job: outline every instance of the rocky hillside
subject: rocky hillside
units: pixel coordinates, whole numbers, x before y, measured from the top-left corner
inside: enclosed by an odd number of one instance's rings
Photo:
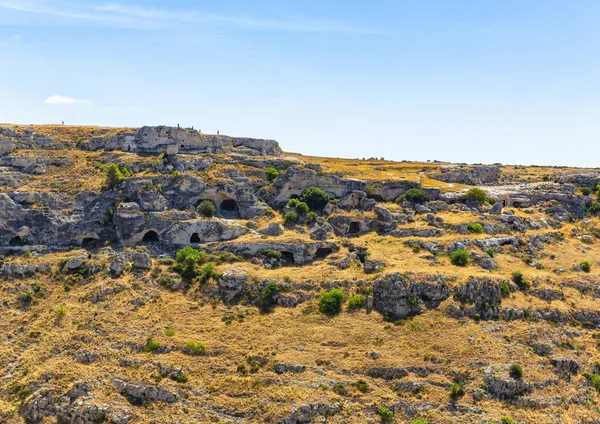
[[[600,203],[596,200],[600,170],[496,165],[492,166],[318,158],[283,152],[276,141],[202,134],[192,129],[166,127],[120,128],[0,125],[0,422],[5,423],[419,423],[600,423]]]

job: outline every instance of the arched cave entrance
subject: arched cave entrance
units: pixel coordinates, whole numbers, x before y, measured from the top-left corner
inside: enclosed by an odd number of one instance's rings
[[[144,234],[142,241],[145,243],[156,243],[160,241],[159,237],[156,231],[152,230],[150,230]]]
[[[356,221],[352,221],[354,222],[351,222],[348,228],[346,235],[348,236],[352,236],[358,234],[360,231],[360,223]]]
[[[98,247],[99,247],[100,243],[98,238],[84,238],[81,243],[81,246],[85,249],[92,249]]]
[[[192,234],[190,238],[190,243],[194,244],[199,243],[200,243],[200,238],[198,233],[196,232]]]
[[[239,207],[236,201],[232,199],[226,199],[221,202],[219,209],[221,214],[225,218],[239,218]]]
[[[291,265],[295,264],[294,257],[294,256],[291,252],[285,251],[281,251],[282,256],[281,257],[281,261],[282,265]]]
[[[15,236],[11,238],[9,242],[9,246],[15,246],[13,247],[23,246],[27,245],[27,242],[19,236]]]
[[[329,247],[321,247],[323,248],[318,248],[315,254],[315,259],[321,259],[326,257],[332,253],[333,253],[333,249]]]

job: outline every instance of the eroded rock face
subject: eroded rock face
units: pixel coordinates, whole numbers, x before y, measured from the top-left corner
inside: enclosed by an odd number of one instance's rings
[[[131,401],[136,404],[142,404],[157,401],[163,401],[168,403],[172,403],[176,402],[178,397],[176,393],[171,392],[162,387],[131,383],[116,378],[112,380],[112,384],[125,396]]]
[[[277,156],[282,153],[277,142],[273,140],[269,140],[246,138],[238,138],[221,135],[214,135],[202,134],[192,129],[165,126],[151,127],[145,126],[136,131],[124,131],[115,136],[109,137],[98,137],[81,143],[80,148],[88,150],[119,150],[127,152],[148,153],[165,153],[169,154],[184,153],[229,153],[235,151],[239,151],[247,155],[266,155]]]
[[[533,392],[534,388],[534,384],[523,381],[510,379],[500,378],[493,376],[485,377],[486,389],[492,396],[501,400],[507,400],[514,399],[520,396]]]
[[[244,285],[248,277],[247,273],[245,271],[233,270],[229,270],[224,272],[218,283],[218,288],[219,294],[224,303],[229,304],[235,303],[241,296],[244,289]]]
[[[295,409],[288,418],[283,421],[284,424],[302,424],[313,423],[316,418],[320,416],[325,420],[329,417],[339,414],[340,410],[340,406],[332,404],[322,403],[320,404],[309,404],[303,405]]]
[[[411,281],[409,277],[406,277],[398,273],[393,273],[382,276],[376,279],[373,285],[374,309],[383,314],[386,314],[396,319],[401,319],[410,316],[416,315],[422,312],[422,305],[429,307],[436,307],[442,301],[449,297],[450,291],[446,283],[439,279],[429,282],[421,282]]]
[[[440,172],[427,174],[430,178],[445,182],[472,185],[477,185],[493,183],[497,183],[501,173],[500,167],[494,166],[469,166],[465,167],[459,166],[448,166],[442,168]]]

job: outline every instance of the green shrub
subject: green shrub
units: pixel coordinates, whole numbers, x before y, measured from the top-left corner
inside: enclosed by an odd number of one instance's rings
[[[591,268],[591,265],[589,261],[585,260],[579,264],[579,265],[581,269],[585,272],[590,272]]]
[[[453,383],[450,389],[450,396],[453,401],[454,401],[465,395],[464,387],[465,386],[461,383]]]
[[[298,203],[295,208],[295,211],[300,215],[305,215],[309,213],[310,211],[310,209],[307,203],[303,202],[298,202]]]
[[[504,424],[515,424],[515,420],[511,417],[509,416],[505,416],[501,418],[501,423]]]
[[[468,263],[469,258],[469,254],[466,250],[462,249],[457,249],[450,253],[450,260],[453,265],[458,266],[466,266]]]
[[[311,223],[315,221],[317,216],[316,213],[311,211],[307,215],[307,223]]]
[[[428,199],[427,195],[424,190],[418,188],[414,188],[407,190],[406,193],[405,192],[404,197],[407,201],[415,203],[424,203]]]
[[[321,294],[318,306],[319,312],[330,315],[335,315],[341,311],[341,305],[344,298],[344,291],[338,288],[336,288],[329,291],[326,291]]]
[[[143,348],[144,352],[152,353],[161,347],[161,342],[156,340],[153,340],[152,337],[148,337],[146,343]]]
[[[214,272],[214,264],[211,262],[204,264],[200,270],[196,273],[196,277],[194,281],[199,284],[204,284],[211,278],[217,276]]]
[[[187,375],[183,373],[179,374],[174,378],[174,382],[175,381],[179,383],[185,383],[189,380]]]
[[[479,234],[483,233],[483,226],[479,223],[477,223],[473,222],[468,225],[468,229],[470,232]]]
[[[580,189],[583,195],[586,196],[590,195],[592,193],[592,189],[589,187],[581,187]]]
[[[366,298],[364,295],[350,295],[348,299],[348,309],[355,310],[362,308],[364,306]]]
[[[417,244],[414,244],[412,247],[412,251],[415,253],[420,253],[422,249],[421,245]]]
[[[190,246],[187,246],[177,251],[175,256],[178,263],[184,263],[187,258],[191,258],[195,263],[202,263],[206,257],[206,252],[198,250]]]
[[[175,169],[172,173],[172,176],[175,178],[179,178],[181,175],[180,171],[176,170]]]
[[[298,214],[294,211],[288,211],[284,216],[284,224],[287,225],[294,224],[298,222],[299,220]]]
[[[425,419],[419,419],[411,421],[411,424],[428,424],[428,421]]]
[[[311,186],[303,191],[300,197],[300,201],[305,202],[309,206],[311,210],[318,211],[322,210],[327,204],[330,200],[329,194],[323,190],[317,187]]]
[[[275,304],[276,301],[274,297],[278,294],[280,289],[278,285],[275,281],[270,280],[266,282],[266,283],[260,293],[260,302],[262,307],[269,307]]]
[[[105,168],[104,188],[109,190],[115,187],[125,180],[125,177],[117,165],[113,164],[110,164]]]
[[[35,292],[29,288],[22,293],[22,300],[25,302],[31,302],[33,299],[35,295]]]
[[[176,333],[175,330],[169,327],[165,329],[165,335],[169,337],[173,337],[175,334]]]
[[[366,393],[368,391],[369,387],[368,383],[364,380],[361,379],[352,384],[352,386],[362,393]]]
[[[264,249],[266,250],[262,250],[259,254],[264,257],[268,258],[281,259],[282,257],[282,253],[279,251],[271,249]]]
[[[478,188],[472,188],[467,191],[467,192],[465,196],[466,200],[480,202],[484,202],[486,199],[486,195],[484,191]]]
[[[206,217],[213,217],[216,213],[216,208],[212,201],[208,200],[204,200],[199,204],[198,209],[201,214]]]
[[[523,376],[523,371],[521,366],[517,364],[514,364],[510,366],[509,371],[509,376],[514,379],[519,380],[521,380]]]
[[[493,258],[495,253],[493,249],[493,248],[489,247],[491,248],[486,249],[486,254],[491,257]]]
[[[507,297],[511,294],[510,289],[509,282],[506,280],[504,280],[500,285],[500,289],[502,297]]]
[[[277,178],[279,174],[278,170],[274,168],[271,167],[266,169],[265,172],[270,183],[274,182]]]
[[[382,407],[384,406],[377,408],[377,414],[383,419],[381,420],[387,421],[391,419],[394,415],[394,412],[386,407]]]
[[[597,391],[600,391],[600,375],[594,373],[584,372],[582,374],[590,383]]]
[[[300,201],[296,198],[291,198],[288,202],[286,206],[291,208],[295,208],[298,204]]]
[[[206,349],[206,345],[202,342],[198,342],[190,341],[185,344],[185,348],[188,354],[194,355],[198,355],[203,353]]]
[[[59,305],[55,310],[56,315],[60,317],[64,316],[66,314],[67,310],[66,306],[64,305]]]
[[[512,280],[520,289],[524,291],[529,289],[531,284],[531,283],[523,278],[523,274],[519,271],[516,271],[512,273]]]
[[[595,202],[591,202],[587,209],[588,213],[592,215],[599,215],[600,213],[600,202],[596,201]],[[598,195],[600,195],[600,189],[598,192]]]

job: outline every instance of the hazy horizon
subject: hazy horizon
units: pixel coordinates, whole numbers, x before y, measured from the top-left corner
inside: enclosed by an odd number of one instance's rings
[[[0,73],[0,122],[19,124],[60,124],[138,127],[144,125],[192,126],[204,132],[278,140],[285,151],[317,156],[355,158],[382,157],[393,160],[597,167],[600,147],[595,138],[600,126],[600,83],[597,79],[600,3],[592,1],[439,1],[359,1],[247,2],[189,1],[122,1],[0,0],[0,53],[5,65]]]

